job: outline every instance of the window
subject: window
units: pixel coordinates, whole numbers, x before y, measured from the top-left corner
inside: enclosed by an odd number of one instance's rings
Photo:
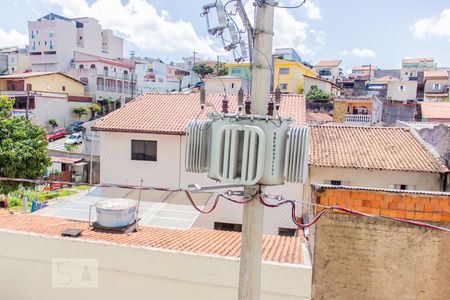
[[[50,38],[53,38],[53,32],[50,32],[49,35]]]
[[[342,181],[338,180],[330,180],[330,183],[331,185],[340,186],[342,185]]]
[[[49,45],[50,49],[53,49],[53,43],[54,42],[50,41],[50,47]]]
[[[84,65],[79,65],[79,69],[83,69],[84,67]]]
[[[91,64],[90,67],[91,69],[95,69],[96,67],[96,65],[95,64]]]
[[[47,55],[51,55],[56,54],[56,51],[44,51],[44,54]]]
[[[279,70],[279,74],[289,74],[289,68],[280,68]]]
[[[62,91],[66,91],[66,90],[65,86],[62,86]]]
[[[241,68],[232,68],[231,71],[232,74],[237,74],[241,73]]]
[[[406,89],[406,87],[402,85],[400,85],[398,89],[400,92],[404,92]]]
[[[231,88],[234,89],[235,84],[233,83],[231,83]]]
[[[283,90],[287,90],[288,88],[288,84],[286,83],[281,83],[280,85],[280,89]]]
[[[405,190],[415,190],[415,185],[398,184],[390,184],[392,185],[388,185],[389,190],[390,189]]]
[[[47,45],[47,41],[44,41],[44,44]]]
[[[278,228],[278,235],[281,236],[296,237],[297,235],[297,229],[289,228],[280,228],[282,227]]]
[[[230,231],[241,232],[242,232],[242,224],[224,223],[218,222],[214,222],[214,230]]]
[[[441,84],[440,83],[436,83],[434,84],[433,85],[433,90],[439,90],[441,88]]]
[[[132,140],[132,152],[131,159],[134,160],[153,161],[157,161],[157,141]]]

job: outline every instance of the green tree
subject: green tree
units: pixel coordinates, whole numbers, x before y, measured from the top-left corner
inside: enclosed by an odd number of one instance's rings
[[[87,115],[88,111],[88,110],[85,106],[79,105],[72,107],[72,112],[78,115],[79,120],[81,120],[81,116],[83,115]]]
[[[55,118],[51,118],[52,119],[49,119],[48,123],[52,126],[52,130],[53,129],[58,126],[57,120]]]
[[[224,63],[220,62],[218,63],[220,64],[216,64],[215,69],[217,73],[216,75],[219,76],[223,76],[228,75],[228,70],[225,66]]]
[[[101,110],[101,106],[97,103],[92,103],[88,108],[91,113],[91,118],[93,119],[95,117],[96,113],[100,112]]]
[[[14,106],[15,100],[14,98],[9,98],[5,96],[0,96],[0,118],[5,118],[10,116]]]
[[[34,179],[40,177],[45,173],[46,169],[51,163],[47,150],[46,132],[40,127],[32,124],[24,117],[19,117],[9,118],[12,106],[10,100],[6,97],[0,97],[0,105],[3,114],[0,117],[0,176],[14,178],[21,178]],[[12,182],[2,182],[0,185],[0,192],[7,192],[16,189],[19,184]],[[10,107],[9,111],[4,107]]]
[[[312,86],[310,90],[307,94],[306,97],[307,100],[315,101],[326,100],[330,100],[332,97],[332,95],[327,93],[324,91],[320,89],[319,90],[317,86]]]
[[[194,66],[192,70],[197,74],[198,74],[201,79],[203,79],[205,76],[214,72],[213,68],[208,65],[204,64],[198,64]]]

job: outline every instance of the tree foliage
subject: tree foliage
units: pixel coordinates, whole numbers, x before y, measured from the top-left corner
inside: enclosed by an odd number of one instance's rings
[[[72,107],[72,112],[78,115],[79,120],[81,120],[81,116],[83,115],[87,115],[88,111],[87,107],[82,105],[79,105]]]
[[[90,104],[88,108],[91,113],[91,118],[94,118],[96,114],[97,113],[101,111],[101,106],[97,103],[93,103],[91,104]]]
[[[327,93],[316,86],[312,86],[309,92],[307,93],[306,98],[308,100],[315,101],[326,100],[330,100],[332,97],[332,95]]]
[[[32,124],[24,117],[20,117],[8,118],[11,110],[3,109],[8,106],[12,107],[9,100],[5,97],[0,97],[0,107],[2,107],[2,112],[7,115],[0,117],[0,176],[15,178],[21,178],[34,179],[43,175],[51,162],[47,150],[46,132],[40,127]],[[16,183],[6,183],[2,182],[0,186],[0,192],[8,191],[17,187]],[[14,98],[12,102],[14,105]]]
[[[192,70],[197,74],[203,79],[205,76],[214,72],[213,68],[208,65],[204,64],[198,64],[194,66]]]
[[[52,127],[53,129],[58,126],[57,120],[54,118],[52,118],[48,120],[48,122]]]
[[[223,76],[228,75],[228,70],[225,66],[224,63],[220,62],[219,63],[219,64],[215,66],[216,70],[218,70],[217,74],[215,75],[219,76]]]
[[[9,117],[13,109],[14,103],[15,103],[15,99],[13,98],[9,98],[5,96],[0,96],[0,118],[4,118]]]

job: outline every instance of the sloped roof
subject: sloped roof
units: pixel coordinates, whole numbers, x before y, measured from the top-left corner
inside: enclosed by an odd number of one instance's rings
[[[343,60],[320,60],[313,66],[316,67],[335,67],[340,65],[342,61]]]
[[[171,134],[178,135],[185,134],[187,125],[191,120],[198,119],[207,119],[207,113],[211,111],[211,108],[207,108],[202,112],[199,102],[200,97],[200,93],[149,93],[136,98],[121,108],[109,114],[94,125],[93,130],[106,131],[129,132]],[[292,117],[297,121],[293,124],[301,125],[305,125],[305,100],[303,95],[293,94],[286,94],[282,96],[280,116]],[[213,103],[216,109],[220,110],[223,97],[223,94],[206,94],[206,101]],[[229,102],[229,112],[237,112],[237,94],[227,94],[227,98]]]
[[[433,156],[412,132],[410,128],[379,127],[323,126],[313,126],[311,129],[311,147],[310,166],[350,168],[378,170],[408,171],[440,173],[449,171],[440,159]]]
[[[327,122],[331,122],[333,121],[333,117],[325,113],[321,113],[307,112],[306,115],[306,120],[309,121],[314,121]]]
[[[424,74],[424,78],[427,79],[448,79],[449,77],[449,75],[447,71],[445,70],[431,70],[429,71],[425,71]]]
[[[446,119],[450,120],[450,102],[422,102],[421,104],[422,118],[433,119]]]
[[[141,226],[138,232],[127,234],[122,234],[91,231],[87,222],[68,220],[61,218],[29,214],[13,215],[6,210],[0,208],[0,230],[10,230],[31,233],[36,233],[52,237],[59,238],[62,231],[68,228],[78,228],[83,229],[82,236],[76,239],[117,244],[124,246],[170,250],[201,254],[209,254],[227,257],[239,257],[241,234],[237,232],[222,231],[196,228],[187,230],[166,228],[161,228]],[[297,264],[304,264],[305,260],[302,247],[303,239],[299,237],[288,237],[265,235],[263,242],[262,260],[271,262]]]
[[[33,72],[17,73],[8,75],[4,75],[0,76],[0,79],[21,79],[34,77],[45,76],[54,74],[58,74],[83,84],[84,86],[85,84],[85,83],[72,77],[65,74],[61,72],[55,72]]]

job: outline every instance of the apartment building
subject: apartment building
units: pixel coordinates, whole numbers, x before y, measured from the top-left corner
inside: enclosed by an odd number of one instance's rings
[[[350,78],[356,78],[361,77],[365,78],[370,81],[371,79],[375,78],[375,73],[377,69],[377,66],[375,65],[369,64],[371,65],[354,66],[352,69],[352,73],[351,73],[347,76]]]
[[[48,128],[50,126],[48,122],[50,118],[55,118],[60,126],[66,126],[75,121],[78,121],[78,116],[72,112],[72,108],[77,105],[84,105],[88,106],[92,101],[92,97],[86,97],[84,91],[85,87],[85,83],[59,72],[28,72],[2,76],[0,76],[0,94],[15,98],[15,104],[13,112],[14,116],[28,116],[32,123]]]
[[[115,60],[78,52],[74,52],[71,67],[67,72],[67,74],[85,83],[86,85],[85,93],[97,102],[112,101],[120,101],[122,105],[133,98],[136,93],[135,87],[136,81],[136,76],[134,73],[134,62],[129,60]]]
[[[292,48],[276,48],[273,54],[274,59],[275,58],[286,60],[293,61],[303,64],[303,62],[299,54]]]
[[[342,71],[340,67],[342,60],[319,60],[314,66],[313,70],[321,77],[336,84],[338,80],[342,79]]]
[[[172,62],[168,63],[168,64],[159,59],[146,58],[146,59],[136,60],[138,70],[136,70],[138,89],[137,93],[140,95],[151,92],[165,92],[178,91],[196,83],[201,79],[195,77],[198,75],[192,75],[193,71],[188,71]],[[195,78],[192,82],[190,81]]]
[[[439,102],[445,99],[448,99],[449,93],[449,73],[445,70],[430,70],[424,72],[424,102]]]
[[[96,19],[92,18],[79,18],[71,19],[51,13],[35,21],[29,21],[28,26],[29,32],[30,62],[33,71],[60,71],[65,72],[70,68],[70,64],[75,51],[107,58],[115,58],[123,56],[123,39],[113,35],[112,31],[103,29]]]
[[[6,69],[3,62],[3,67],[0,67],[0,73],[5,73],[9,74],[20,73],[31,70],[31,66],[29,60],[28,52],[28,48],[10,47],[0,49],[0,55],[6,58]]]
[[[433,58],[409,58],[407,59],[402,59],[401,76],[401,80],[418,80],[418,77],[420,77],[420,73],[425,71],[434,70],[436,69],[436,64]]]

